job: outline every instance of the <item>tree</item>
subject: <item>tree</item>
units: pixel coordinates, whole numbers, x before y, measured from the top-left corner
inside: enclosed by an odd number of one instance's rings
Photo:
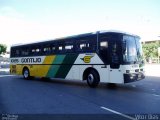
[[[144,55],[146,59],[156,57],[158,57],[158,47],[160,47],[160,45],[157,41],[156,43],[151,43],[143,44],[142,48],[143,46],[143,49]]]
[[[7,46],[3,44],[0,44],[0,54],[5,53],[7,49]]]

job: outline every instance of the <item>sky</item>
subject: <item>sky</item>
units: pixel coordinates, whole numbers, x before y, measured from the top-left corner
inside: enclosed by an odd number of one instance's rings
[[[0,0],[0,44],[6,44],[9,46],[15,44],[27,43],[45,40],[68,36],[90,32],[94,32],[100,30],[119,30],[139,35],[143,40],[157,39],[158,36],[160,36],[160,0]]]

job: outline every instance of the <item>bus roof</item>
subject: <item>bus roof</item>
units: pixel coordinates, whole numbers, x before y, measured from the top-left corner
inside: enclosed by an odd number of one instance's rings
[[[37,42],[26,43],[22,44],[24,43],[16,44],[15,44],[10,47],[13,47],[27,45],[39,43],[47,42],[55,40],[59,40],[68,39],[79,37],[84,37],[90,35],[96,35],[97,33],[101,34],[102,33],[117,33],[122,34],[129,35],[137,37],[140,37],[137,35],[126,32],[117,30],[102,30],[100,31],[99,31],[87,33],[75,35],[65,37],[61,37],[50,40],[36,41]]]
[[[102,30],[97,32],[102,33],[118,33],[122,34],[129,35],[137,37],[141,37],[139,36],[138,35],[127,32],[122,31],[118,30]]]

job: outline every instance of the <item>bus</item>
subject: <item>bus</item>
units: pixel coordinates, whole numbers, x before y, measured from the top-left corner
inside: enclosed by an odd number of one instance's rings
[[[24,79],[30,79],[31,77],[54,78],[70,80],[86,80],[90,87],[96,87],[100,82],[107,83],[115,83],[121,84],[128,83],[141,80],[145,78],[144,62],[140,37],[136,35],[124,32],[118,31],[97,31],[97,32],[82,34],[60,38],[57,39],[25,44],[11,46],[10,65],[10,74],[23,75]]]

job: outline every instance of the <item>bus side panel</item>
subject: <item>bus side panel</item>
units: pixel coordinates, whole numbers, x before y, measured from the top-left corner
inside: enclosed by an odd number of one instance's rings
[[[107,65],[94,65],[94,68],[98,71],[100,78],[100,82],[109,83],[110,81],[109,67],[111,66]]]
[[[124,83],[123,76],[122,67],[121,65],[118,69],[114,69],[110,67],[109,73],[110,75],[110,83],[121,83],[119,84]]]
[[[10,74],[21,75],[23,74],[23,71],[24,65],[17,65],[11,64],[10,67]],[[29,66],[25,66],[28,67],[29,69]]]
[[[16,74],[16,65],[14,65],[10,64],[10,74]]]
[[[81,80],[82,78],[80,75],[80,66],[78,65],[73,65],[71,69],[68,74],[67,73],[66,79],[75,80]]]
[[[22,69],[21,65],[15,65],[11,64],[10,67],[10,74],[19,75],[23,74],[22,73]]]
[[[57,72],[55,76],[57,78],[66,78],[67,75],[71,69],[71,68],[73,65],[78,55],[79,54],[68,54],[70,55],[66,55],[62,63],[62,64]]]
[[[82,80],[83,78],[84,71],[88,68],[91,68],[96,69],[99,74],[100,78],[100,81],[103,82],[108,82],[109,80],[109,74],[108,69],[110,68],[106,66],[108,65],[104,65],[104,64],[100,58],[99,58],[97,54],[93,53],[89,53],[85,54],[79,54],[79,55],[75,61],[74,64],[69,72],[66,77],[66,79],[77,79]]]
[[[42,64],[38,65],[33,65],[32,69],[30,69],[31,73],[31,76],[42,77],[47,77],[47,74],[49,70],[52,65],[52,63],[55,59],[56,56],[52,56],[54,55],[50,56],[46,56]]]
[[[23,67],[25,66],[21,65],[16,65],[16,70],[17,70],[16,74],[18,75],[22,75],[23,73]]]
[[[46,76],[49,77],[50,77],[54,78],[57,73],[58,69],[59,71],[60,65],[60,63],[61,65],[65,57],[65,55],[56,55],[53,61],[52,60],[52,64],[47,72]]]
[[[69,54],[67,55],[57,55],[55,59],[52,63],[52,65],[49,70],[47,74],[47,77],[60,78],[66,78],[66,76],[70,70],[73,65],[73,64],[76,59],[78,55],[79,54]]]

